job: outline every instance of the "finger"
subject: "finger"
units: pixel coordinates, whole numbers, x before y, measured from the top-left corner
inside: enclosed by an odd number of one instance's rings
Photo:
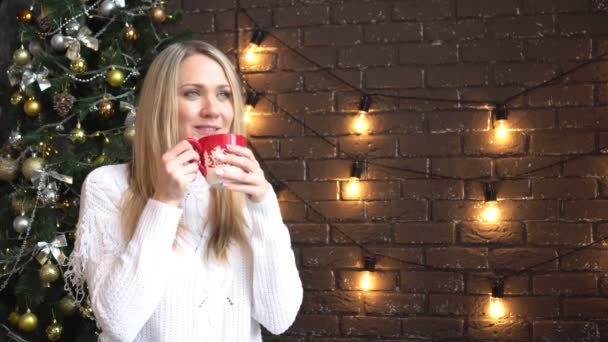
[[[193,150],[188,150],[183,152],[174,159],[174,161],[180,164],[184,164],[189,163],[194,160],[195,161],[200,161],[200,155],[196,152]]]
[[[194,151],[194,149],[187,140],[182,140],[172,148],[168,150],[165,154],[169,160],[174,159],[178,156],[184,152],[188,150]]]
[[[255,167],[250,160],[244,157],[231,154],[225,154],[221,160],[222,163],[226,164],[240,168],[244,172],[248,173],[252,173],[255,171]]]
[[[257,161],[252,151],[248,148],[237,145],[234,145],[231,144],[227,145],[227,150],[231,153],[239,155],[244,157],[253,161]]]
[[[255,185],[261,183],[256,174],[248,173],[244,172],[243,170],[231,168],[220,168],[218,175],[222,180],[225,180],[233,183],[237,183]]]

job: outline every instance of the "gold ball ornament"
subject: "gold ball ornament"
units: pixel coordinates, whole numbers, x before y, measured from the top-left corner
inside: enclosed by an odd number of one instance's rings
[[[136,29],[132,26],[128,26],[125,31],[125,38],[130,41],[135,41],[138,39],[139,35]]]
[[[24,99],[24,96],[22,92],[18,91],[11,95],[10,101],[12,105],[17,105],[21,103]]]
[[[41,111],[42,107],[41,103],[37,100],[34,98],[29,98],[24,104],[23,108],[26,115],[30,117],[35,117],[39,115]]]
[[[19,214],[23,213],[27,213],[32,211],[34,207],[34,200],[31,198],[22,195],[20,196],[13,196],[11,200],[11,206],[14,212]]]
[[[12,181],[17,178],[18,170],[18,161],[14,159],[9,156],[4,157],[0,156],[0,180],[5,181]]]
[[[44,161],[43,159],[38,157],[33,156],[28,158],[23,162],[22,167],[22,173],[25,178],[30,179],[39,173],[38,171],[41,171],[44,165]]]
[[[87,71],[88,66],[86,62],[83,58],[80,57],[70,63],[70,70],[74,72],[75,73],[79,74],[84,72]]]
[[[164,8],[156,6],[155,6],[150,9],[150,14],[152,18],[155,23],[159,24],[163,23],[166,19],[166,14]]]
[[[111,117],[115,112],[114,104],[111,100],[107,99],[102,101],[98,104],[98,113],[103,117]]]
[[[115,87],[120,87],[123,83],[125,79],[125,75],[124,74],[121,70],[117,69],[112,69],[107,73],[106,78],[106,80],[110,86]]]
[[[63,326],[54,319],[52,323],[48,326],[47,325],[46,332],[47,338],[51,341],[55,341],[59,340],[62,336],[63,332]]]
[[[9,323],[13,326],[17,326],[19,322],[20,316],[16,308],[15,310],[9,313],[8,319]]]
[[[59,302],[59,309],[60,311],[63,315],[70,316],[77,312],[77,306],[74,298],[70,295],[65,295]]]
[[[105,153],[103,152],[95,158],[93,162],[96,165],[101,165],[106,163],[107,161],[107,157]]]
[[[126,141],[130,144],[132,144],[135,138],[136,131],[134,126],[130,126],[126,128],[123,134]]]
[[[34,16],[32,11],[30,9],[26,8],[19,10],[19,12],[17,14],[16,18],[18,22],[23,24],[30,23],[32,20]]]
[[[92,318],[94,315],[93,309],[89,303],[87,303],[82,306],[82,316],[85,318]]]
[[[24,314],[20,316],[18,324],[20,330],[24,331],[25,332],[32,332],[37,329],[38,324],[38,320],[37,316],[28,309]]]
[[[19,49],[15,50],[13,56],[13,60],[16,65],[23,66],[27,64],[31,61],[31,55],[29,51],[27,50],[22,46]]]
[[[76,127],[70,132],[69,137],[70,141],[75,144],[81,144],[87,141],[87,135],[84,129],[83,130],[81,126],[79,121]]]
[[[60,271],[58,267],[55,265],[49,262],[44,265],[40,268],[39,275],[41,280],[46,283],[50,283],[54,282],[58,279],[60,275]]]

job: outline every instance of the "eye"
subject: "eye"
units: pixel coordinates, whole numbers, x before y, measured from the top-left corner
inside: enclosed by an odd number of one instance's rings
[[[200,92],[199,91],[195,89],[190,89],[192,90],[188,90],[183,93],[183,96],[187,98],[194,98],[199,96],[200,94]]]
[[[217,97],[221,99],[230,99],[232,94],[231,93],[231,92],[227,90],[223,90],[219,92],[218,91]]]

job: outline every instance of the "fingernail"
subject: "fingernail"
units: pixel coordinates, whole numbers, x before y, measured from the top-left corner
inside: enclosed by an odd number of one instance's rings
[[[229,144],[227,146],[228,149],[234,149],[235,145]]]
[[[223,169],[218,169],[220,168],[216,169],[216,174],[219,175],[223,175],[225,173]]]
[[[223,160],[227,157],[223,154],[218,154],[216,157],[216,159],[221,160]]]

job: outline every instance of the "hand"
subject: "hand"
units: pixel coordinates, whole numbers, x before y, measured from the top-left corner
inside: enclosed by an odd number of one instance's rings
[[[181,203],[186,195],[188,186],[194,181],[199,170],[196,161],[200,161],[200,156],[186,140],[183,140],[161,156],[161,164],[157,175],[155,192],[152,198],[159,201],[178,207]]]
[[[261,202],[265,197],[269,189],[269,185],[265,178],[262,170],[258,162],[250,149],[236,145],[228,145],[226,155],[221,161],[226,164],[234,166],[237,168],[223,168],[221,174],[217,174],[224,182],[223,186],[227,189],[244,193],[248,195],[253,202]]]

